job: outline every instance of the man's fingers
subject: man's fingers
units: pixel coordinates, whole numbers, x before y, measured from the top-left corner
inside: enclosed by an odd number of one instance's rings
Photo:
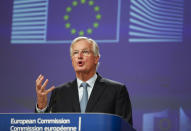
[[[36,88],[38,92],[43,94],[47,94],[53,90],[54,88],[55,90],[55,86],[53,86],[50,88],[46,90],[45,89],[49,81],[47,78],[44,83],[43,82],[43,86],[42,83],[44,79],[44,76],[40,74],[36,80]]]
[[[37,80],[41,78],[39,77],[43,76],[40,74],[37,78]]]
[[[44,77],[44,76],[40,74],[38,78],[36,79],[39,81],[41,81]]]
[[[41,88],[41,90],[44,90],[48,83],[48,79],[46,79]]]
[[[36,81],[36,86],[39,90],[41,88],[43,79],[44,79],[44,76],[40,74]]]
[[[55,86],[53,86],[47,90],[46,91],[47,94],[51,92],[51,91],[55,89]]]
[[[39,80],[39,84],[42,85],[42,81],[44,80],[44,76],[42,74]]]

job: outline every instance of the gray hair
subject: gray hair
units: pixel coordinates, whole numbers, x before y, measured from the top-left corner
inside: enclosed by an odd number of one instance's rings
[[[102,56],[100,54],[98,45],[93,39],[85,37],[79,37],[75,38],[72,42],[70,46],[70,55],[72,58],[72,53],[73,51],[72,46],[76,43],[81,40],[85,40],[89,43],[92,44],[92,50],[94,54],[94,56],[100,56],[98,57]]]

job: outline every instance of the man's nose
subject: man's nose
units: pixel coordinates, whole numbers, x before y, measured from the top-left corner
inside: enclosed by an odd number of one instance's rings
[[[83,54],[84,53],[80,52],[79,51],[78,58],[83,58]]]

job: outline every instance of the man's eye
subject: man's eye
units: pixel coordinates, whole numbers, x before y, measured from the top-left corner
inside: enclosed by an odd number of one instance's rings
[[[84,49],[83,54],[89,54],[89,51],[85,50]]]
[[[77,51],[72,53],[74,54],[74,55],[79,53]]]

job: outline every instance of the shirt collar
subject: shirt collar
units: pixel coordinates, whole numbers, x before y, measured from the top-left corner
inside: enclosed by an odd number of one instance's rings
[[[87,86],[93,88],[94,85],[97,78],[97,74],[96,73],[93,75],[94,76],[89,79],[90,80],[84,81],[90,86]],[[81,81],[78,77],[77,80],[78,88],[80,88],[81,83],[83,83],[83,81]]]

